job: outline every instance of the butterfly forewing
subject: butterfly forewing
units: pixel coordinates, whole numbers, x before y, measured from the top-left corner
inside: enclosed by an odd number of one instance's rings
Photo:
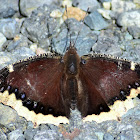
[[[60,62],[61,57],[52,57],[54,58],[42,57],[40,56],[35,59],[24,61],[13,65],[13,71],[7,73],[6,77],[3,77],[4,81],[4,85],[2,85],[6,87],[10,85],[13,91],[15,90],[13,89],[18,89],[19,93],[17,94],[25,93],[26,97],[26,99],[22,102],[25,102],[30,99],[40,104],[44,107],[47,112],[44,113],[49,115],[49,111],[53,111],[51,112],[54,116],[60,114],[65,116],[65,112],[63,108],[63,103],[61,97],[61,91],[60,87],[61,87],[60,83],[64,68],[63,63]]]
[[[83,58],[87,61],[86,62],[85,64],[80,63],[80,73],[82,78],[81,81],[83,81],[86,86],[87,90],[86,90],[88,97],[88,114],[98,113],[103,110],[103,111],[107,111],[109,110],[108,106],[107,106],[111,99],[113,99],[115,96],[117,99],[121,99],[120,96],[120,92],[123,90],[128,93],[127,88],[128,85],[132,85],[135,83],[133,82],[139,81],[139,77],[137,73],[133,70],[130,69],[131,63],[127,61],[116,59],[114,59],[110,57],[105,56],[101,56],[97,55],[99,56],[88,56]]]

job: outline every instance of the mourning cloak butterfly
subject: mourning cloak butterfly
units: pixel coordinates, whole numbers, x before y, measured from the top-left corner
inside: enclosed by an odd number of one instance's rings
[[[129,94],[131,89],[139,87],[140,81],[140,65],[125,60],[119,59],[109,56],[97,54],[90,54],[86,56],[79,57],[74,46],[71,43],[70,46],[63,57],[58,55],[50,55],[46,54],[38,56],[25,60],[19,62],[4,68],[0,72],[0,93],[2,97],[7,91],[9,95],[14,93],[17,99],[21,100],[23,105],[37,114],[41,113],[45,115],[51,114],[54,116],[65,116],[69,118],[70,114],[70,109],[74,110],[76,108],[80,111],[82,116],[84,117],[91,114],[100,114],[100,112],[106,112],[110,110],[108,106],[113,104],[116,100],[120,100],[124,101]]]

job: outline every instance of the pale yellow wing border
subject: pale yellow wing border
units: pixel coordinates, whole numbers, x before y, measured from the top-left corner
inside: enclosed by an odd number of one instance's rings
[[[61,123],[65,124],[70,122],[69,121],[68,118],[62,116],[56,117],[55,117],[51,115],[46,115],[40,114],[42,113],[37,114],[33,111],[29,111],[28,108],[24,107],[21,100],[17,100],[14,93],[9,95],[8,91],[7,90],[2,93],[0,91],[0,102],[6,105],[10,106],[17,111],[18,115],[23,117],[27,119],[27,121],[32,121],[34,125],[34,127],[36,127],[41,124],[45,123],[53,124],[58,126]],[[94,115],[88,115],[87,117],[83,118],[83,122],[91,121],[95,121],[98,123],[100,123],[104,121],[111,120],[121,120],[121,116],[125,114],[128,110],[136,106],[132,98],[135,98],[140,92],[140,87],[136,89],[131,89],[130,95],[129,95],[125,101],[119,101],[119,100],[115,102],[112,106],[109,106],[111,110],[108,112],[103,112],[98,115],[92,114]]]

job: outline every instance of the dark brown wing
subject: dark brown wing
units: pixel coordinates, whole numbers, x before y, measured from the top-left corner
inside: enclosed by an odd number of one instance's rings
[[[115,100],[119,100],[118,99],[122,100],[126,99],[126,95],[128,95],[132,87],[139,86],[139,78],[138,74],[135,70],[131,70],[131,63],[127,61],[116,59],[110,58],[106,56],[94,55],[96,56],[88,56],[83,59],[87,59],[85,64],[80,63],[80,77],[83,84],[84,85],[86,85],[86,90],[84,90],[88,96],[88,109],[87,114],[99,113],[102,111],[109,111],[108,104],[113,104]],[[138,65],[137,68],[139,69]]]
[[[8,68],[6,68],[0,71],[0,77],[1,85],[0,83],[1,92],[4,92],[7,88],[11,94],[13,91],[16,95],[17,99],[21,99],[23,101],[23,105],[27,107],[31,110],[33,110],[37,113],[42,112],[40,113],[47,114],[52,114],[55,116],[61,115],[65,115],[65,111],[63,108],[63,103],[61,98],[60,83],[63,72],[63,67],[64,69],[63,63],[60,62],[60,57],[49,58],[46,56],[42,56],[31,59],[21,62],[13,65],[13,72],[9,72]]]

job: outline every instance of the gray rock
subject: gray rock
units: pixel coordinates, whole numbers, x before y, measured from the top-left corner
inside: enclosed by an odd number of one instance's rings
[[[0,17],[7,18],[14,16],[15,12],[15,10],[13,8],[9,7],[9,8],[1,13],[0,12]]]
[[[94,132],[98,132],[98,130],[103,131],[104,131],[102,128],[97,122],[93,121],[91,122],[87,122],[83,123],[83,129],[88,131],[88,129],[94,131]],[[93,128],[93,126],[94,126],[94,127]]]
[[[140,103],[137,107],[130,109],[127,113],[122,116],[123,122],[125,123],[127,118],[130,118],[130,121],[134,122],[135,121],[131,118],[136,118],[140,119],[140,107],[139,109],[140,105]],[[138,99],[138,103],[140,100],[140,99]]]
[[[3,131],[4,130],[0,129],[0,140],[7,140],[7,136],[6,135]]]
[[[116,135],[119,123],[120,122],[113,120],[109,120],[111,121],[106,121],[98,124],[99,126],[100,124],[100,126],[104,131],[109,133],[114,136]]]
[[[17,35],[17,37],[18,39],[13,40],[9,42],[10,43],[6,46],[6,50],[10,52],[15,49],[17,48],[26,47],[30,47],[30,46],[32,43],[27,37],[22,35],[23,34],[21,34]]]
[[[122,121],[121,120],[121,125],[119,125],[118,130],[119,132],[120,130],[121,134],[126,135],[131,137],[129,138],[134,138],[134,136],[136,140],[140,138],[140,125],[139,127],[140,121],[140,99],[138,98],[135,99],[135,105],[137,101],[137,103],[136,107],[131,109],[125,114],[121,117]]]
[[[99,36],[98,39],[97,43],[94,44],[92,48],[93,51],[97,53],[110,54],[115,55],[113,56],[118,56],[118,57],[122,55],[122,52],[120,48],[119,49],[118,38],[114,36],[111,37],[106,35],[102,35],[104,36]]]
[[[50,44],[52,36],[56,31],[59,26],[59,24],[58,20],[54,19],[49,17],[51,10],[52,12],[53,7],[48,7],[47,5],[43,5],[45,6],[39,8],[35,11],[32,13],[31,17],[26,19],[23,24],[21,31],[23,35],[28,37],[32,42],[37,43],[38,43],[38,47],[40,47],[44,49],[44,47],[47,51]]]
[[[6,49],[8,50],[6,51],[10,51],[13,50],[20,44],[20,40],[14,41],[13,39],[8,45]]]
[[[92,135],[87,135],[86,134],[82,135],[80,138],[80,136],[76,139],[79,140],[99,140],[96,136]],[[75,138],[74,140],[76,140]]]
[[[2,48],[3,45],[6,41],[7,40],[5,36],[1,33],[0,34],[0,51],[1,51],[3,47]]]
[[[82,127],[83,123],[82,119],[81,114],[76,108],[75,110],[71,110],[69,122],[69,125],[70,129],[69,130],[73,131],[75,128],[80,130],[83,126]]]
[[[111,18],[110,14],[112,14],[112,11],[111,10],[101,9],[97,9],[97,10],[102,16],[104,18],[108,20],[112,19]]]
[[[140,39],[132,39],[134,40],[126,41],[125,40],[122,42],[120,42],[120,47],[123,51],[123,53],[121,57],[126,58],[129,60],[139,62],[140,60],[140,55],[139,57],[140,49]],[[123,47],[124,48],[121,47],[122,45]]]
[[[118,125],[117,133],[126,134],[127,135],[128,134],[132,136],[133,136],[133,130],[132,132],[133,126],[131,123],[131,122],[128,121],[127,124],[125,121],[124,124],[122,120],[122,123]]]
[[[8,136],[8,140],[25,140],[22,130],[18,129],[16,130],[15,130],[9,133]]]
[[[140,27],[136,26],[129,26],[128,29],[129,33],[136,39],[138,39],[139,38],[140,40]]]
[[[25,139],[30,140],[34,138],[35,134],[36,134],[38,129],[34,129],[30,128],[32,129],[26,129],[26,131],[24,133]]]
[[[111,2],[113,0],[99,0],[101,3],[106,2]]]
[[[109,29],[104,31],[101,31],[101,33],[98,37],[98,41],[93,45],[92,50],[97,53],[109,54],[113,54],[111,55],[115,56],[128,59],[129,60],[139,62],[140,60],[140,55],[139,57],[140,49],[140,40],[138,39],[132,40],[132,37],[128,39],[126,39],[126,33],[129,33],[125,31],[123,32],[119,30],[121,29],[116,28],[112,30]]]
[[[111,11],[110,10],[109,16],[110,16],[112,20],[116,20],[118,17],[119,13]]]
[[[14,62],[30,57],[31,56],[32,56],[36,55],[35,54],[32,50],[26,47],[20,47],[22,48],[18,48],[12,51],[12,55],[11,58],[17,61]]]
[[[50,44],[48,37],[48,29],[46,27],[47,23],[43,23],[41,26],[39,22],[41,21],[34,21],[31,19],[32,20],[28,19],[26,20],[25,21],[22,28],[22,33],[29,38],[32,42],[37,43],[40,45],[38,46],[43,48],[49,46]]]
[[[133,10],[135,11],[130,11],[122,13],[118,16],[117,20],[117,24],[120,26],[127,27],[132,26],[136,26],[136,24],[139,28],[140,26],[140,10]]]
[[[93,45],[96,41],[97,40],[95,40],[91,37],[92,38],[88,37],[90,38],[82,37],[84,38],[80,37],[79,37],[76,42],[75,46],[77,49],[77,51],[79,55],[80,56],[84,55],[89,54],[90,51]],[[55,52],[59,53],[60,54],[64,54],[65,52],[65,48],[67,48],[70,44],[70,40],[64,39],[62,39],[61,42],[59,42],[55,44],[55,49],[54,47]],[[76,36],[72,38],[72,42],[74,42],[76,40]],[[67,41],[67,45],[66,47],[66,43]]]
[[[2,47],[3,51],[5,47],[6,48],[5,52],[0,52],[0,69],[10,64],[14,63],[19,60],[27,58],[31,56],[34,56],[35,54],[35,52],[29,48],[28,48],[31,43],[27,38],[27,37],[22,36],[24,35],[19,35],[19,39],[17,40],[13,40],[8,43],[7,44],[7,45]],[[26,46],[27,46],[27,47],[23,47]],[[11,52],[6,52],[9,51]]]
[[[56,2],[56,0],[42,0],[44,1],[36,0],[29,0],[31,1],[25,0],[20,0],[20,4],[19,2],[21,14],[25,16],[30,16],[33,10],[37,9],[39,7],[44,5],[45,4],[50,5],[54,2]]]
[[[11,39],[15,37],[17,33],[18,34],[20,31],[20,25],[21,25],[20,21],[16,21],[15,19],[6,18],[8,19],[0,19],[0,32],[2,32],[6,38]]]
[[[5,52],[7,51],[3,52],[0,52],[0,69],[10,64],[14,63],[18,61],[29,57],[32,56],[36,55],[31,49],[24,47],[20,48],[18,48],[14,50],[11,52]]]
[[[104,19],[101,15],[102,14],[100,14],[96,11],[93,12],[86,17],[85,18],[84,23],[85,21],[85,24],[89,26],[89,28],[93,30],[97,30],[106,29],[109,25]]]
[[[136,5],[131,1],[115,0],[113,0],[111,1],[112,7],[112,11],[119,13],[123,13],[124,12],[129,11],[136,8]]]
[[[1,53],[3,50],[4,52],[10,42],[12,41],[10,40],[6,40],[6,41],[1,47],[1,51],[0,49]]]
[[[12,64],[12,62],[9,56],[12,54],[8,52],[0,52],[0,69],[1,69],[6,66],[10,64],[11,62]]]
[[[52,124],[42,124],[37,128],[41,131],[47,130],[45,131],[49,130],[53,130],[58,131],[58,127]]]
[[[24,119],[19,117],[15,110],[14,110],[11,108],[2,104],[0,104],[0,111],[1,109],[0,114],[0,124],[4,126],[10,130],[11,131],[15,130],[16,127],[21,128],[21,130],[24,130],[25,128],[26,123]]]
[[[95,132],[95,134],[98,138],[99,140],[103,140],[104,133],[99,131],[97,132]]]
[[[18,61],[29,57],[32,56],[36,55],[32,50],[26,47],[22,47],[20,48],[20,47],[14,50],[11,51],[13,52],[8,53],[10,52],[0,52],[0,69],[1,69],[6,66],[10,64],[14,63]]]
[[[26,140],[29,140],[33,139],[37,131],[39,131],[39,128],[35,128],[34,129],[33,124],[30,120],[27,125],[27,128],[24,132],[24,136]]]
[[[102,135],[104,131],[103,130],[100,126],[101,125],[97,125],[99,124],[93,121],[91,122],[86,122],[82,124],[84,125],[80,126],[79,127],[80,133],[77,137],[77,140],[79,138],[81,140],[87,140],[88,139],[89,140],[91,139],[95,140],[99,140],[101,138],[102,140],[103,135]]]
[[[59,34],[58,35],[54,35],[55,38],[57,38],[57,40],[60,40],[66,37],[69,38],[70,38],[70,34],[72,36],[84,37],[82,36],[93,33],[90,29],[90,28],[86,26],[83,22],[80,22],[75,19],[69,19],[65,21],[65,23],[60,26],[60,31],[55,34]]]
[[[28,121],[27,125],[27,129],[33,129],[34,127],[34,125],[32,121]]]
[[[20,60],[22,60],[31,56],[34,56],[35,54],[32,50],[26,47],[20,47],[22,48],[19,47],[17,48],[16,49],[11,51],[12,52],[0,52],[0,69],[1,69],[6,66],[10,64],[14,63]]]
[[[0,0],[0,6],[1,4],[0,9],[0,18],[5,18],[12,17],[15,13],[19,11],[18,0],[11,0],[13,1],[9,0]]]
[[[100,7],[100,5],[98,1],[96,0],[85,0],[87,1],[83,0],[73,0],[72,2],[73,6],[78,7],[83,10],[86,11],[87,11],[88,7],[89,9],[89,11],[93,11]]]
[[[85,54],[87,54],[89,53],[91,48],[96,41],[97,39],[97,35],[95,34],[91,31],[90,30],[87,26],[82,23],[81,23],[74,19],[70,19],[70,20],[65,21],[68,22],[69,28],[70,29],[69,33],[68,33],[66,25],[64,23],[61,27],[61,31],[57,34],[56,33],[57,37],[56,35],[52,40],[52,44],[53,50],[60,54],[64,54],[67,47],[69,47],[70,41],[70,34],[71,36],[71,43],[74,44],[77,49],[78,54],[81,56]]]
[[[57,132],[54,130],[47,130],[49,131],[43,130],[45,131],[37,131],[36,135],[34,136],[34,140],[62,140],[63,139],[62,135],[59,135],[58,132]]]
[[[83,132],[78,135],[77,139],[82,140],[99,140],[97,136],[96,136],[94,131],[91,130],[93,129],[89,130],[90,129],[86,130],[84,128]]]
[[[131,135],[120,134],[116,139],[117,140],[134,140],[134,137],[129,136]]]
[[[125,35],[125,40],[132,40],[133,38],[132,34],[131,36],[127,31]]]
[[[49,127],[49,125],[46,125],[46,124],[42,124],[39,126],[39,130],[43,131],[42,130],[50,130],[51,129],[51,127]],[[52,130],[57,128],[56,127],[52,127]],[[52,125],[50,124],[50,125]]]
[[[114,137],[109,133],[105,133],[103,137],[103,140],[114,140]]]

